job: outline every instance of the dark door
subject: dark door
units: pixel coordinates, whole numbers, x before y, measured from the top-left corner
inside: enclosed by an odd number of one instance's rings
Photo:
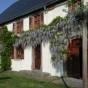
[[[67,75],[71,77],[78,78],[82,78],[82,40],[79,38],[75,39],[71,40],[71,41],[68,45],[68,52],[66,66],[67,64]]]
[[[34,70],[40,70],[41,68],[41,45],[37,45],[36,47],[32,49],[33,51],[33,67],[32,65],[33,69]]]

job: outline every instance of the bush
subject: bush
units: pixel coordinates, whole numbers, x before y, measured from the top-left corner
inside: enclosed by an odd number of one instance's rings
[[[6,26],[2,27],[2,30],[0,32],[0,40],[2,43],[3,49],[1,53],[1,70],[5,71],[11,69],[11,58],[10,58],[13,44],[15,41],[15,36],[11,36],[14,35],[12,33],[8,31]]]

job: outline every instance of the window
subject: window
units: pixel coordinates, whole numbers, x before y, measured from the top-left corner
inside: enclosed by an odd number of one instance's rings
[[[16,59],[23,59],[24,57],[24,50],[20,45],[18,48],[12,47],[12,51],[11,58]],[[17,35],[15,36],[19,37],[19,35],[23,30],[23,20],[21,19],[13,23],[13,32]]]
[[[76,3],[80,4],[81,0],[71,0],[74,1],[70,3],[69,1],[68,5],[68,9],[69,11],[73,11],[75,9],[75,5]]]
[[[23,59],[24,57],[24,51],[22,47],[20,45],[17,49],[16,47],[16,58],[19,59]]]
[[[36,15],[32,16],[29,17],[29,20],[30,30],[34,30],[33,29],[38,27],[43,24],[43,13],[37,13]]]
[[[23,30],[23,20],[21,19],[13,23],[13,32],[16,34],[20,34]]]
[[[13,47],[12,50],[11,58],[14,59],[24,59],[24,49],[20,46],[17,48]]]

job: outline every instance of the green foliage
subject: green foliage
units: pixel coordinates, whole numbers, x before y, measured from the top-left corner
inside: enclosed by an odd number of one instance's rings
[[[69,6],[76,3],[78,1],[76,0],[68,0],[67,3],[68,7]]]
[[[54,26],[62,20],[63,18],[59,16],[58,16],[52,20],[48,25],[42,24],[44,25],[41,25],[35,29],[45,29],[45,30],[49,28],[50,26]]]
[[[81,18],[83,18],[83,14],[86,14],[84,15],[88,14],[88,7],[86,12],[86,10],[84,10],[84,6],[83,3],[76,0],[68,0],[68,3],[66,4],[71,5],[76,8],[73,9],[73,11],[69,11],[67,15],[65,16],[67,17],[61,18],[60,16],[55,18],[50,24],[46,25],[42,25],[34,30],[33,31],[25,32],[21,35],[21,37],[15,44],[16,47],[20,45],[21,43],[24,48],[28,46],[36,47],[37,44],[41,44],[40,43],[49,41],[50,43],[50,49],[52,56],[52,61],[58,62],[58,58],[59,60],[64,58],[64,54],[67,54],[67,51],[65,46],[66,46],[68,41],[72,38],[80,36],[79,37],[83,36],[82,35],[81,27],[81,23],[82,23],[84,19]]]
[[[1,53],[1,70],[6,71],[4,70],[9,70],[11,65],[11,58],[10,58],[13,44],[15,40],[15,36],[10,32],[9,33],[6,26],[2,27],[2,28],[0,32],[0,41],[2,42],[3,50]]]
[[[76,0],[68,0],[68,3],[76,3],[78,1]]]
[[[64,19],[63,18],[59,16],[56,17],[56,18],[52,20],[52,22],[47,26],[55,26],[58,22],[59,24],[60,20]]]
[[[52,36],[56,33],[58,32],[56,31],[60,31],[58,29],[58,25],[57,25],[63,18],[59,16],[55,18],[50,24],[46,25],[42,25],[31,31],[29,31],[23,32],[20,38],[16,40],[15,44],[13,45],[17,47],[20,45],[24,46],[22,47],[24,48],[28,46],[36,47],[36,45],[42,43],[40,42],[44,42],[49,41]],[[53,30],[56,28],[58,30]]]
[[[18,74],[18,72],[14,72],[6,71],[7,72],[0,73],[0,78],[3,78],[1,79],[0,80],[0,88],[64,88],[66,87],[62,84],[56,84],[52,82],[50,82],[52,81],[51,76],[50,78],[48,77],[45,78],[40,76],[36,76],[36,74],[34,75],[29,75],[31,74],[27,75],[25,73],[23,74],[19,72]],[[57,76],[58,80],[59,80],[59,79]],[[69,88],[71,88],[70,86]],[[50,80],[51,79],[51,81]]]

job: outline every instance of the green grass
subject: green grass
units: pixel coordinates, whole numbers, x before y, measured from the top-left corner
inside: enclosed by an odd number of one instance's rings
[[[60,85],[49,82],[32,79],[31,77],[24,76],[19,73],[15,72],[2,72],[4,73],[0,73],[0,88],[65,88],[64,85]]]

